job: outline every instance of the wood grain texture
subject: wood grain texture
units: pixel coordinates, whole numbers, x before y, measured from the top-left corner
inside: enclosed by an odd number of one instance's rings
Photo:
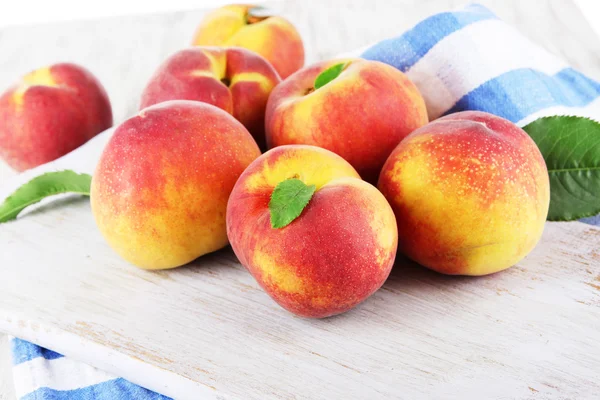
[[[366,398],[423,398],[442,397],[484,398],[500,393],[507,398],[526,398],[534,393],[555,398],[591,398],[600,388],[596,373],[600,370],[600,352],[597,343],[600,326],[600,229],[579,223],[548,223],[543,241],[527,259],[505,272],[482,278],[448,277],[433,273],[400,258],[384,288],[356,309],[341,316],[324,320],[307,320],[294,317],[276,305],[237,262],[229,249],[201,258],[188,267],[166,272],[147,272],[128,265],[110,250],[96,229],[86,199],[71,198],[46,207],[0,229],[4,278],[0,283],[0,328],[123,376],[139,384],[178,398],[224,397],[265,399]]]
[[[153,273],[138,270],[119,259],[107,246],[95,228],[87,200],[68,197],[31,213],[17,222],[0,226],[0,328],[168,395],[184,398],[328,399],[335,398],[471,398],[594,399],[598,391],[600,311],[600,230],[578,223],[548,224],[542,244],[523,262],[508,271],[485,278],[456,278],[440,276],[400,259],[385,287],[353,312],[323,321],[310,321],[291,316],[269,299],[227,249],[175,271]],[[188,43],[203,11],[160,15],[138,16],[1,30],[0,51],[11,56],[0,58],[0,88],[6,87],[26,71],[56,61],[74,61],[89,67],[107,87],[118,122],[136,111],[139,93],[159,62]],[[297,25],[306,42],[308,63],[401,33],[426,15],[461,5],[463,0],[395,1],[371,0],[297,1],[273,5]],[[570,0],[532,2],[490,0],[481,1],[534,40],[593,77],[600,78],[600,45]],[[0,164],[0,182],[12,173]]]

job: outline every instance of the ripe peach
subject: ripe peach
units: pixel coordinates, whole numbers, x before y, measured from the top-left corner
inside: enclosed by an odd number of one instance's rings
[[[403,73],[388,65],[379,62],[356,59],[346,59],[321,62],[301,70],[288,78],[274,89],[267,105],[265,128],[268,148],[286,144],[308,144],[325,148],[340,155],[356,168],[363,179],[375,183],[385,161],[397,144],[411,132],[427,123],[428,119],[424,101],[417,88]],[[315,89],[315,80],[323,71],[342,62],[347,64],[340,75],[322,87]]]
[[[375,292],[386,280],[394,262],[397,244],[397,229],[393,212],[385,199],[375,187],[361,180],[351,165],[332,152],[313,146],[291,145],[270,150],[254,161],[243,173],[234,187],[227,207],[227,224],[228,236],[235,254],[269,295],[284,308],[300,316],[321,318],[344,312],[354,307]],[[279,229],[273,228],[270,222],[269,202],[274,188],[288,178],[298,178],[308,185],[316,185],[316,191],[306,207],[299,216],[288,225]]]
[[[533,140],[521,129],[505,119],[484,112],[468,111],[454,114],[438,119],[419,129],[402,141],[389,157],[379,178],[379,188],[391,204],[397,217],[400,251],[424,266],[445,274],[482,275],[493,273],[514,265],[532,250],[541,237],[549,206],[549,179],[544,160]]]
[[[106,92],[98,80],[88,71],[82,67],[73,64],[61,63],[33,71],[23,77],[20,82],[13,86],[0,96],[0,157],[15,170],[22,171],[54,160],[77,148],[99,133],[112,126],[112,112]]]
[[[251,13],[257,7],[253,5],[228,5],[207,13],[196,32],[192,43],[197,46],[237,46],[251,50],[261,55],[271,63],[279,74],[284,79],[304,65],[304,47],[299,34],[292,24],[282,17],[274,16],[256,16]]]
[[[264,120],[265,109],[270,92],[280,81],[278,74],[268,62],[256,53],[240,48],[195,47],[179,51],[164,62],[151,79],[142,95],[141,109],[168,100],[196,100],[214,105],[230,113],[247,128],[261,147],[265,147]]]
[[[246,129],[230,115],[214,106],[194,101],[169,101],[147,108],[118,127],[104,150],[92,179],[91,194],[91,206],[97,224],[102,234],[114,250],[126,260],[144,269],[158,269],[173,268],[187,263],[202,255],[219,249],[227,245],[225,218],[226,206],[229,195],[240,174],[261,152]]]

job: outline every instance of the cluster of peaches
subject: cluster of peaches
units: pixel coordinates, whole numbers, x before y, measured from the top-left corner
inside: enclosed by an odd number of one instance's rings
[[[548,173],[538,148],[525,132],[507,120],[483,112],[460,112],[429,122],[425,103],[416,86],[401,72],[381,62],[341,58],[304,67],[304,48],[298,33],[286,19],[253,15],[253,6],[226,6],[208,14],[197,31],[194,46],[172,55],[156,72],[141,95],[141,112],[118,126],[103,153],[92,179],[91,206],[97,225],[111,247],[127,261],[146,269],[174,268],[231,244],[235,254],[272,298],[287,310],[305,317],[324,317],[347,311],[367,298],[386,281],[398,251],[426,267],[445,274],[484,275],[508,268],[529,253],[541,237],[549,205]],[[23,170],[61,156],[112,125],[111,109],[105,91],[89,72],[71,64],[61,64],[31,73],[0,98],[0,155],[13,167]],[[291,204],[272,205],[275,190],[288,180],[297,180],[313,191],[295,215]],[[273,224],[273,212],[294,214],[280,227]]]

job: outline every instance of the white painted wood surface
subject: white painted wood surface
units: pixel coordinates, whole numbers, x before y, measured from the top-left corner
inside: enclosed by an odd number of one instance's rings
[[[400,259],[384,288],[355,310],[335,318],[314,321],[293,317],[274,303],[235,260],[229,249],[204,257],[184,269],[155,273],[139,270],[123,262],[109,249],[95,227],[86,199],[68,199],[0,229],[4,278],[0,283],[0,329],[123,376],[139,384],[178,398],[300,398],[487,398],[491,397],[526,398],[538,392],[544,398],[592,398],[598,391],[600,312],[600,229],[579,223],[548,223],[543,241],[526,260],[506,272],[483,278],[442,277]]]
[[[600,307],[600,230],[578,223],[548,224],[543,243],[519,266],[491,277],[474,279],[443,277],[400,261],[386,286],[355,311],[322,322],[297,319],[277,307],[225,250],[176,271],[153,273],[136,270],[113,255],[96,230],[86,200],[67,199],[14,223],[0,226],[0,329],[33,341],[112,372],[160,392],[185,398],[437,398],[576,398],[594,398],[598,392]],[[78,62],[90,68],[108,88],[118,122],[135,111],[142,87],[157,65],[168,55],[187,44],[201,15],[201,11],[6,29],[0,32],[0,51],[11,56],[0,58],[0,88],[6,87],[22,73],[45,64],[65,60]],[[275,6],[297,24],[305,40],[309,63],[401,32],[425,16],[460,4],[464,1],[444,0],[416,1],[348,0],[319,2],[290,2]],[[482,1],[524,33],[593,77],[600,78],[600,44],[571,1],[489,1]],[[0,183],[11,173],[0,164]]]

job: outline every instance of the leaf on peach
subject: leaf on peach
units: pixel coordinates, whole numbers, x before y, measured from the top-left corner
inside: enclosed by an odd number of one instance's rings
[[[314,86],[315,90],[320,88],[324,86],[339,76],[347,66],[349,63],[345,61],[344,63],[340,63],[328,68],[319,74],[315,80]]]
[[[316,190],[316,185],[307,185],[299,179],[293,178],[280,182],[275,188],[271,196],[269,204],[271,226],[276,229],[284,227],[288,225],[300,215],[312,197]]]

